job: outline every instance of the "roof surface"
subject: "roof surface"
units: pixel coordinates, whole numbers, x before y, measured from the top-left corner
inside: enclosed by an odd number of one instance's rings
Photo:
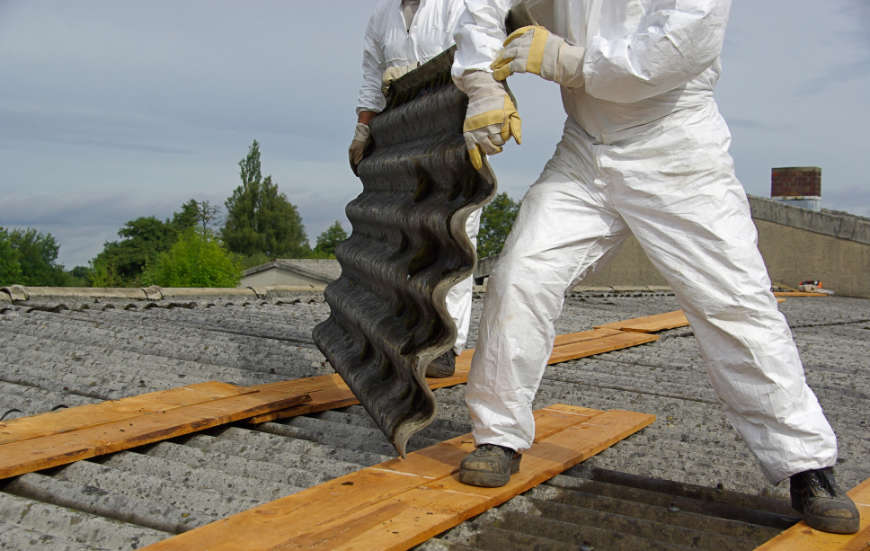
[[[785,485],[768,486],[743,443],[728,425],[711,390],[690,328],[666,331],[658,342],[549,367],[534,407],[560,402],[600,409],[626,409],[657,414],[658,420],[650,427],[545,484],[422,545],[423,549],[679,549],[684,548],[751,549],[790,522]],[[240,423],[0,482],[0,549],[23,550],[133,549],[391,457],[395,451],[360,406],[255,426]],[[4,419],[211,380],[248,385],[332,372],[309,337],[313,326],[328,316],[328,308],[318,293],[289,293],[265,298],[217,297],[156,300],[44,298],[0,304],[0,416]],[[842,487],[851,487],[870,476],[870,441],[866,405],[870,392],[870,300],[831,298],[790,298],[780,306],[788,318],[806,366],[807,376],[839,437],[841,457],[836,471]],[[560,333],[582,331],[603,323],[678,309],[674,297],[666,293],[577,293],[570,296],[556,329]],[[438,420],[410,441],[411,450],[469,431],[462,386],[435,390],[439,406]],[[479,317],[481,297],[475,297],[474,316]]]

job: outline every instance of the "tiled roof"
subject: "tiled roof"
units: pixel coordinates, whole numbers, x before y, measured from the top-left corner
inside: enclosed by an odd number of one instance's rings
[[[337,279],[341,274],[341,267],[337,260],[333,259],[277,259],[270,262],[257,266],[248,269],[243,272],[243,277],[245,277],[271,269],[285,270],[296,273],[315,279],[319,279],[328,282]]]
[[[548,367],[535,407],[561,402],[601,409],[621,408],[657,414],[657,423],[561,476],[422,545],[426,549],[612,549],[751,548],[775,533],[791,513],[783,501],[785,486],[769,487],[743,444],[727,423],[712,391],[690,329],[666,331],[659,342]],[[257,426],[240,423],[0,482],[0,549],[25,550],[132,549],[393,456],[394,450],[361,407],[356,406]],[[249,385],[332,372],[310,338],[311,328],[329,314],[318,293],[286,293],[280,296],[222,296],[145,299],[81,297],[38,297],[0,304],[0,415],[5,419],[210,380]],[[870,389],[867,360],[870,354],[870,300],[836,297],[791,299],[780,306],[791,323],[808,376],[840,440],[839,482],[847,488],[870,476],[867,405]],[[675,298],[664,293],[590,293],[570,295],[557,326],[558,333],[578,332],[606,322],[676,310]],[[462,386],[435,390],[439,406],[437,421],[411,440],[411,450],[469,431]],[[476,296],[473,313],[477,320],[482,300]]]

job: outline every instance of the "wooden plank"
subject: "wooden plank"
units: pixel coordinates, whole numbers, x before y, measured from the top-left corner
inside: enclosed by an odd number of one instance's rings
[[[827,297],[832,296],[826,293],[809,292],[795,291],[778,291],[773,294],[778,297]]]
[[[689,323],[682,310],[678,310],[670,312],[608,323],[595,327],[598,328],[606,328],[645,333],[652,333],[674,328],[688,326]]]
[[[621,332],[617,329],[603,328],[599,328],[576,333],[565,334],[556,336],[554,340],[554,349],[565,345],[595,340],[619,334]]]
[[[0,423],[0,445],[69,431],[126,419],[145,414],[162,412],[172,408],[206,402],[222,398],[254,392],[254,390],[226,383],[212,381],[115,400],[78,406]]]
[[[846,535],[825,533],[811,528],[802,521],[789,528],[764,544],[756,548],[756,551],[870,551],[870,480],[869,478],[848,492],[860,511],[860,526],[858,534]]]
[[[283,389],[287,391],[303,389],[311,394],[312,398],[310,402],[288,410],[272,412],[252,418],[250,422],[255,424],[358,404],[358,400],[338,375],[329,375],[261,385],[252,388],[265,389]],[[549,365],[657,341],[657,336],[605,328],[563,335],[556,337],[553,351],[548,361]],[[456,359],[456,371],[452,377],[426,379],[430,388],[434,389],[466,383],[474,350],[466,350]]]
[[[525,452],[520,471],[504,488],[485,489],[460,484],[456,474],[461,458],[474,447],[469,434],[409,454],[407,459],[395,459],[345,476],[146,547],[150,551],[248,551],[272,549],[407,549],[528,489],[651,423],[654,416],[620,411],[603,412],[567,406],[558,406],[536,411],[537,437],[534,446]]]
[[[548,361],[549,365],[630,347],[656,341],[660,337],[650,334],[620,331],[615,334],[598,339],[568,344],[554,348]]]
[[[4,444],[0,449],[0,479],[70,463],[95,456],[132,448],[247,418],[270,410],[283,409],[309,399],[309,395],[290,395],[280,392],[259,391],[171,409],[55,434]]]

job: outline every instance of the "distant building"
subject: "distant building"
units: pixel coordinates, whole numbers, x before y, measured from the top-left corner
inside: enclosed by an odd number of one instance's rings
[[[270,262],[244,270],[239,287],[259,288],[274,286],[304,286],[314,288],[324,288],[330,282],[338,278],[341,273],[341,267],[336,259],[277,259]]]

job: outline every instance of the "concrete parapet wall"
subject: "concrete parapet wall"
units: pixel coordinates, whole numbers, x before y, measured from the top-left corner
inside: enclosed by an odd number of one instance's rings
[[[832,237],[771,222],[755,219],[759,234],[759,248],[764,258],[772,281],[795,287],[803,280],[818,280],[823,282],[823,287],[832,290],[839,295],[857,297],[870,297],[870,244],[866,244]]]
[[[772,281],[795,288],[802,280],[821,280],[824,286],[839,295],[858,297],[870,297],[870,220],[845,213],[826,211],[818,212],[786,205],[766,198],[749,197],[753,219],[758,230],[760,249]],[[633,236],[627,239],[602,266],[577,283],[585,287],[640,287],[666,285],[665,280],[652,265]],[[475,274],[479,280],[489,274],[495,263],[495,259],[482,259]]]
[[[844,213],[829,211],[814,211],[784,204],[770,199],[755,197],[749,197],[753,220],[760,220],[841,239],[863,244],[870,245],[870,219],[860,217]]]

